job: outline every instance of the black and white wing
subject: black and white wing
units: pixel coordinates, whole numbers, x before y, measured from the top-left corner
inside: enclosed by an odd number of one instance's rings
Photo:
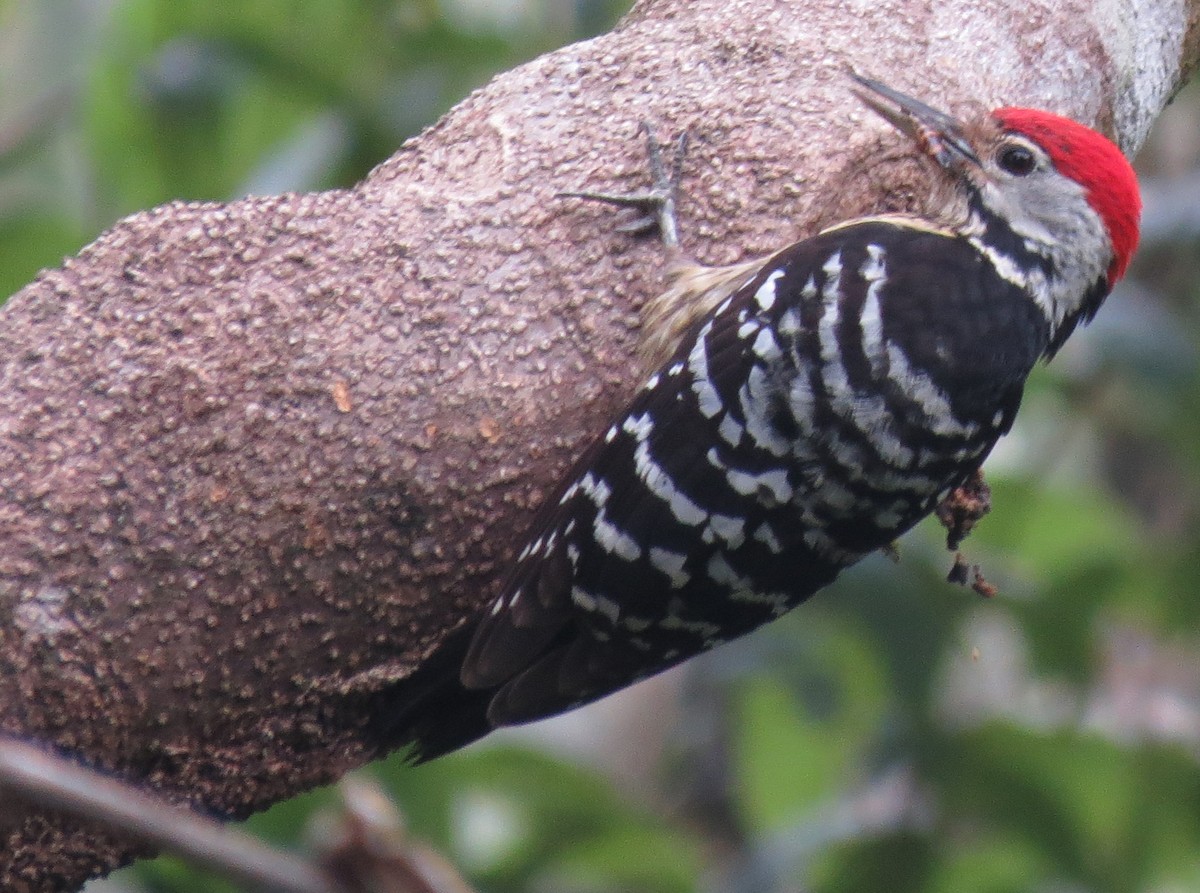
[[[1013,342],[1011,314],[1025,311],[995,298],[1006,286],[963,239],[896,220],[866,221],[832,230],[786,249],[700,321],[586,454],[537,517],[498,598],[459,639],[459,703],[444,699],[437,741],[413,727],[422,758],[453,748],[498,726],[535,720],[601,697],[779,616],[833,580],[843,568],[890,541],[931,511],[939,498],[975,470],[1015,412],[1022,382],[1041,347]],[[937,312],[959,309],[974,331],[964,356],[948,356]],[[906,273],[888,276],[893,261]]]

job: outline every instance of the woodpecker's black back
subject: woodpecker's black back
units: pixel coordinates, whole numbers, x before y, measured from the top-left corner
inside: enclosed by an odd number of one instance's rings
[[[849,223],[792,246],[771,259],[749,283],[696,325],[671,360],[647,381],[625,412],[585,453],[561,490],[543,506],[498,600],[444,650],[440,668],[412,678],[406,706],[395,719],[395,739],[413,742],[418,760],[457,748],[495,727],[537,719],[599,697],[776,618],[833,580],[841,570],[902,534],[972,473],[1014,419],[1026,377],[1049,343],[1048,323],[1029,295],[1005,278],[969,239],[900,218]]]

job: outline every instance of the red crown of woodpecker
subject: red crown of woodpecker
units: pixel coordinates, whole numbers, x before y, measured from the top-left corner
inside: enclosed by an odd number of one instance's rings
[[[1124,275],[1138,242],[1141,201],[1136,174],[1127,159],[1109,139],[1074,120],[1041,110],[1010,107],[996,110],[993,115],[1005,130],[1026,136],[1045,150],[1059,172],[1083,186],[1089,203],[1105,223],[1112,243],[1113,259],[1108,270],[1108,282],[1111,287]]]

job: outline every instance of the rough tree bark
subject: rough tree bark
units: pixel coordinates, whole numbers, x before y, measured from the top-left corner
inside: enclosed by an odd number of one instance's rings
[[[536,502],[638,382],[630,367],[640,338],[638,307],[661,283],[656,246],[613,233],[610,210],[554,201],[555,191],[581,186],[628,188],[644,183],[638,121],[692,134],[682,214],[685,247],[706,263],[727,263],[773,248],[832,217],[879,205],[887,177],[853,166],[884,131],[851,97],[843,71],[849,65],[954,110],[971,102],[1046,106],[1108,130],[1131,152],[1197,57],[1197,0],[1054,0],[1013,9],[1006,0],[642,0],[613,33],[545,56],[492,81],[348,191],[168,206],[127,218],[59,269],[45,273],[7,302],[0,330],[0,730],[37,739],[205,809],[239,817],[380,755],[368,718],[437,642],[487,599]],[[66,889],[129,858],[129,848],[53,815],[7,804],[0,814],[0,889]]]

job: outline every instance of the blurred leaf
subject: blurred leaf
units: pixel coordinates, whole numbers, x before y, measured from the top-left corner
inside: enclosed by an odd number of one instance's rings
[[[935,862],[930,840],[926,837],[911,833],[902,833],[882,837],[862,839],[832,848],[814,868],[812,890],[833,893],[845,891],[886,891],[890,893],[926,893],[929,874]]]
[[[1040,579],[1051,581],[1087,568],[1110,568],[1129,560],[1129,556],[1138,554],[1145,544],[1137,523],[1120,504],[1092,486],[1056,487],[1033,481],[1017,481],[1002,478],[990,481],[993,493],[993,511],[972,535],[971,544],[978,542],[1011,555],[1025,568]]]
[[[951,839],[943,842],[940,848],[944,854],[925,889],[930,893],[1023,893],[1048,887],[1054,879],[1045,855],[1041,850],[1020,839],[1007,839],[1001,834],[993,834],[981,839],[968,841]]]
[[[0,301],[30,281],[39,270],[50,264],[59,262],[65,256],[78,249],[81,239],[77,229],[60,218],[31,214],[0,221]]]
[[[798,812],[833,794],[844,783],[848,757],[838,740],[824,733],[820,723],[812,721],[799,710],[791,693],[777,682],[767,679],[757,679],[746,683],[734,711],[734,725],[739,801],[744,822],[751,829],[761,832],[793,820]]]
[[[885,677],[878,659],[860,635],[828,623],[813,623],[794,645],[794,660],[787,677],[760,675],[745,679],[735,691],[732,726],[736,795],[740,813],[747,829],[760,833],[791,823],[861,775],[866,752],[874,742],[885,701]]]
[[[598,889],[635,890],[645,893],[682,893],[696,889],[703,868],[697,843],[666,827],[635,828],[622,823],[614,825],[611,830],[567,848],[560,859],[550,864],[538,879],[538,886],[548,890],[594,890]]]
[[[235,885],[214,873],[197,869],[187,863],[170,856],[163,856],[155,859],[139,863],[136,869],[129,873],[135,874],[140,887],[148,893],[197,893],[202,890],[206,893],[245,893],[244,888]]]
[[[927,767],[951,814],[973,818],[978,834],[1023,841],[1039,851],[1057,875],[1079,879],[1099,891],[1144,890],[1146,881],[1161,870],[1158,859],[1174,868],[1200,850],[1200,787],[1193,762],[1170,750],[1122,747],[1097,736],[1065,730],[1044,733],[995,722],[952,739]],[[1169,823],[1175,839],[1154,859],[1146,838],[1158,836]]]
[[[624,801],[598,773],[533,752],[502,747],[486,747],[458,753],[415,769],[392,759],[381,770],[415,833],[434,842],[450,856],[493,886],[517,885],[521,879],[548,872],[595,873],[597,882],[608,887],[629,876],[641,877],[653,889],[680,890],[683,877],[694,878],[697,848],[686,834],[665,828],[663,819]],[[497,853],[503,859],[495,862],[479,861],[479,835],[494,835],[495,831],[474,822],[469,807],[490,803],[489,812],[504,825],[503,834],[516,830]],[[655,866],[649,854],[656,850],[678,864]],[[628,857],[619,859],[621,841],[629,845]]]

